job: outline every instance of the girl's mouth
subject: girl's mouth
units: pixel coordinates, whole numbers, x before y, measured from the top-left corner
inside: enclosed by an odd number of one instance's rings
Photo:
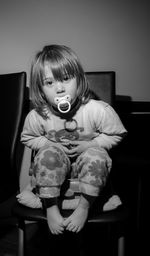
[[[71,99],[70,95],[66,95],[63,97],[56,97],[54,100],[55,104],[56,104],[58,109],[61,113],[65,113],[69,112],[71,108],[71,104],[70,103]]]

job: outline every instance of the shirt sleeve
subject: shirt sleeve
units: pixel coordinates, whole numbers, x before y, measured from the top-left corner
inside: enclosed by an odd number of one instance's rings
[[[28,147],[34,150],[38,150],[39,149],[43,146],[44,146],[47,141],[48,143],[48,139],[45,137],[45,133],[43,124],[42,117],[39,116],[38,113],[35,112],[35,110],[32,110],[27,116],[25,120],[23,129],[21,135],[21,142],[27,146]]]
[[[96,137],[94,139],[100,147],[102,147],[106,149],[106,150],[110,150],[113,147],[119,144],[123,138],[127,133],[127,131],[124,126],[120,118],[116,112],[110,105],[106,104],[102,109],[100,115],[100,110],[99,112],[97,107],[97,109],[95,117],[96,128],[99,135]]]

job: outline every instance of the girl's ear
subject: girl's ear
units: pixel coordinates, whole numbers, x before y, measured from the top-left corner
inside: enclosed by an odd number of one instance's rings
[[[43,91],[41,91],[41,95],[43,99],[45,99],[45,95]]]
[[[47,101],[47,100],[44,93],[42,89],[41,88],[40,93],[42,101],[46,103]]]
[[[77,93],[78,97],[80,97],[82,93],[82,88],[83,90],[82,86],[81,81],[79,82],[78,80],[77,89]]]
[[[81,94],[82,96],[81,90],[82,89],[78,87],[77,90],[77,99],[81,100],[81,96],[82,98]]]
[[[45,99],[45,95],[43,91],[42,87],[40,87],[39,90],[42,98]]]
[[[80,87],[78,85],[77,90],[77,96],[81,95],[80,94]]]

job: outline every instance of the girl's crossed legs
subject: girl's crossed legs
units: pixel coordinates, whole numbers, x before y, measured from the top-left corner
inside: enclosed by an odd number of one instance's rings
[[[104,186],[106,182],[108,174],[111,168],[111,160],[106,151],[101,149],[95,148],[89,148],[78,157],[75,163],[76,169],[77,174],[78,172],[79,185],[81,193],[80,199],[77,207],[71,215],[66,219],[61,216],[59,208],[57,204],[57,199],[59,196],[61,187],[65,180],[67,175],[70,170],[70,161],[64,151],[57,146],[53,145],[54,146],[46,146],[41,149],[37,154],[34,161],[34,166],[33,171],[35,178],[36,182],[36,186],[39,192],[39,197],[42,198],[45,203],[47,213],[47,217],[48,225],[50,229],[53,234],[59,234],[63,232],[64,228],[70,231],[79,232],[83,227],[87,219],[88,215],[89,209],[93,201],[99,194],[101,190]]]

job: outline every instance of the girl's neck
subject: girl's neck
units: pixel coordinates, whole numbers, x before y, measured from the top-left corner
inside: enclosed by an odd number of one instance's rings
[[[61,113],[58,109],[57,107],[51,105],[50,108],[51,112],[56,115],[63,119],[69,120],[73,119],[72,118],[75,114],[81,105],[82,103],[81,99],[76,98],[76,100],[71,104],[71,108],[69,112],[67,113]]]

